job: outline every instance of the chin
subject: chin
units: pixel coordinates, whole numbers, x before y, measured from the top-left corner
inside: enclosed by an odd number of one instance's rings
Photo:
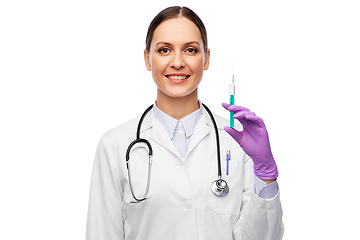
[[[168,97],[177,98],[185,97],[191,95],[197,88],[193,89],[190,89],[192,90],[186,89],[187,90],[183,89],[168,89],[165,93]]]

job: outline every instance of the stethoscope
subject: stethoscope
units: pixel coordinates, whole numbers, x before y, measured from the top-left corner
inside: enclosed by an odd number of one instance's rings
[[[151,176],[151,171],[153,151],[151,145],[147,139],[140,138],[140,132],[142,123],[144,119],[147,114],[153,107],[153,105],[147,108],[140,118],[137,128],[137,133],[136,138],[128,147],[126,154],[126,163],[128,175],[130,190],[132,195],[136,202],[140,202],[146,199],[149,191]],[[137,198],[134,193],[131,179],[130,168],[130,157],[129,157],[132,147],[138,143],[142,143],[146,144],[148,148],[149,162],[147,181],[145,192],[141,198]],[[222,197],[227,195],[229,191],[229,187],[226,181],[222,177],[221,169],[220,150],[220,144],[219,135],[216,123],[214,117],[209,109],[206,105],[202,104],[202,105],[206,110],[210,116],[214,126],[216,138],[217,153],[218,175],[218,179],[214,180],[211,185],[211,189],[213,193],[217,196]]]

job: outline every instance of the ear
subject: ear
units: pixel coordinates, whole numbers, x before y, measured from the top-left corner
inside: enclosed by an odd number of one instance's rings
[[[207,70],[209,68],[210,58],[210,49],[207,49],[207,51],[205,55],[204,70]]]
[[[151,71],[151,67],[149,57],[149,55],[146,49],[144,51],[144,59],[146,67],[147,70],[150,71]]]

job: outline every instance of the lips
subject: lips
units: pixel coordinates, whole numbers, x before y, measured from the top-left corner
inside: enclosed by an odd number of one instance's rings
[[[182,83],[186,81],[191,76],[186,74],[180,73],[175,73],[177,74],[173,74],[165,75],[168,80],[174,83]]]

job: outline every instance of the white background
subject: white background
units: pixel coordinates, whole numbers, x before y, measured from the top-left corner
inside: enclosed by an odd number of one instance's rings
[[[103,1],[95,0],[29,1],[5,0],[0,3],[0,195],[0,239],[84,239],[90,179],[95,150],[99,139],[106,131],[142,113],[144,109],[156,100],[156,87],[143,63],[143,51],[147,27],[154,16],[165,7],[182,4],[193,9],[202,19],[207,27],[211,57],[210,69],[206,72],[199,88],[199,98],[218,114],[228,118],[228,114],[221,106],[221,102],[228,101],[228,85],[231,80],[233,62],[235,63],[236,103],[247,107],[263,118],[269,131],[272,147],[280,172],[279,180],[285,223],[285,240],[309,239],[355,239],[358,235],[360,209],[358,185],[359,140],[360,20],[360,9],[358,1],[307,0],[299,1],[168,1]]]

